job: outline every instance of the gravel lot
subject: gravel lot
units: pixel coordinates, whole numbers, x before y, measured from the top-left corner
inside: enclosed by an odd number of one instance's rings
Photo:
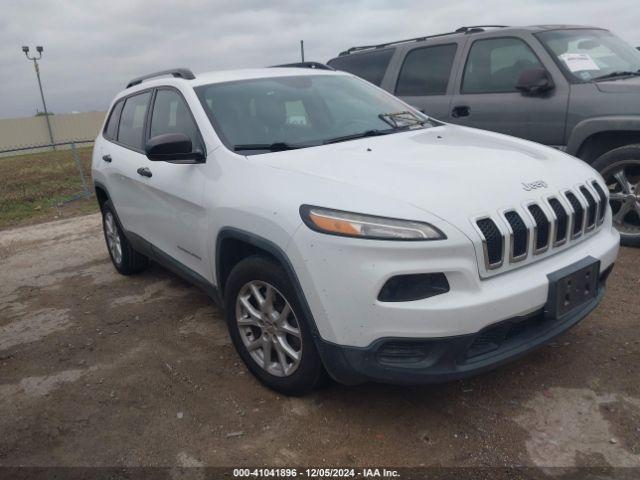
[[[640,466],[640,250],[622,249],[604,301],[590,317],[553,343],[508,366],[467,381],[427,387],[402,388],[375,384],[349,388],[333,384],[306,398],[285,398],[263,388],[246,372],[229,341],[221,313],[203,293],[157,266],[132,279],[117,275],[109,262],[97,214],[0,232],[0,465],[167,466],[313,465],[436,466]]]

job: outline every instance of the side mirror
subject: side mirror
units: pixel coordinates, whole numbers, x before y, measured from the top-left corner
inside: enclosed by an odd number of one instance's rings
[[[176,163],[202,163],[205,158],[203,152],[198,150],[192,150],[192,143],[189,137],[182,133],[169,133],[153,137],[148,140],[145,147],[145,152],[148,159],[154,161],[164,161]]]
[[[521,72],[515,88],[524,94],[533,95],[538,95],[553,89],[555,86],[550,76],[546,70],[542,68],[536,69],[529,69]]]

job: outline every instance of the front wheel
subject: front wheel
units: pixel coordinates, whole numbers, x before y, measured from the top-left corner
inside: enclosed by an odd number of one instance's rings
[[[286,273],[278,263],[266,256],[256,255],[242,260],[232,270],[225,287],[225,314],[231,338],[236,349],[249,370],[264,384],[274,390],[290,395],[300,395],[310,391],[320,384],[325,375],[323,366],[310,331],[310,321],[304,314],[294,289]]]
[[[609,189],[609,195],[613,218],[613,224],[620,233],[622,245],[640,247],[640,145],[630,145],[611,150],[600,157],[591,165],[601,173]]]

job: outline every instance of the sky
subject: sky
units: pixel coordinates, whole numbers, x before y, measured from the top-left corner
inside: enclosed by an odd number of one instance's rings
[[[192,0],[168,1],[134,0],[0,0],[0,118],[31,116],[42,109],[33,65],[24,56],[20,46],[44,45],[44,52],[40,67],[48,109],[53,113],[105,110],[113,97],[131,78],[147,73],[173,67],[187,67],[196,72],[265,66],[299,60],[299,40],[304,38],[306,59],[325,62],[348,47],[451,31],[463,25],[494,24],[517,25],[548,24],[579,24],[608,28],[634,46],[640,46],[640,11],[637,0],[458,0],[441,1],[397,0],[347,1],[325,0]]]

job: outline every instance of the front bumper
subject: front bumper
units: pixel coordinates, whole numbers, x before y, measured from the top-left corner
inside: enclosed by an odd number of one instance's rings
[[[598,293],[595,298],[568,314],[560,320],[546,317],[544,308],[527,315],[506,320],[491,325],[476,333],[451,337],[422,339],[410,338],[381,338],[365,348],[343,346],[320,340],[318,346],[326,368],[331,376],[340,383],[353,385],[370,381],[404,385],[438,383],[465,378],[497,367],[524,355],[548,342],[578,323],[597,307],[604,294],[605,282],[612,269],[612,265],[600,274]]]

